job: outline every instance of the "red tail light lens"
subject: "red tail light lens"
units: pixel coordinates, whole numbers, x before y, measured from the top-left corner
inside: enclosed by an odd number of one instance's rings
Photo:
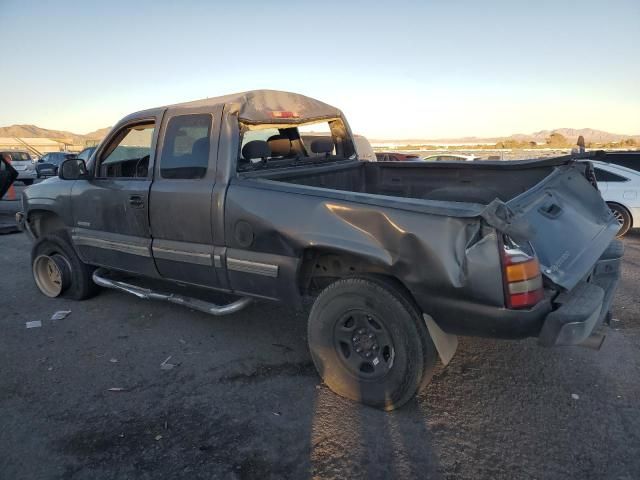
[[[523,246],[517,244],[507,237],[503,241],[503,274],[505,289],[505,298],[507,307],[516,309],[521,308],[528,308],[534,306],[544,298],[544,294],[543,283],[539,264],[532,247],[528,244]]]
[[[271,111],[271,117],[277,119],[286,119],[299,118],[299,114],[297,112],[287,111]]]

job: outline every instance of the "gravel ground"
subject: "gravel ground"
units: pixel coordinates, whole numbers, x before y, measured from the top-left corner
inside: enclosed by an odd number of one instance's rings
[[[576,347],[549,350],[538,347],[534,340],[508,342],[464,337],[450,367],[439,372],[425,392],[398,412],[384,413],[339,398],[321,384],[308,355],[305,336],[306,312],[297,313],[277,304],[258,303],[233,316],[214,318],[169,304],[139,300],[115,291],[105,291],[90,301],[80,302],[46,298],[37,292],[29,271],[29,240],[22,234],[0,236],[1,333],[0,338],[0,477],[5,479],[244,478],[455,478],[636,479],[640,470],[640,329],[637,298],[640,269],[640,234],[628,236],[623,281],[614,305],[614,323],[600,352]],[[57,310],[72,310],[63,320],[49,320]],[[25,322],[41,320],[42,328],[25,329]]]

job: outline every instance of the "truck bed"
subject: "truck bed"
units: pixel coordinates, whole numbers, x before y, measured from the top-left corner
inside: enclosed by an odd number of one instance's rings
[[[264,171],[260,177],[287,183],[345,191],[406,198],[487,204],[496,199],[506,202],[525,192],[541,181],[551,173],[554,167],[567,163],[567,158],[562,157],[549,160],[530,160],[507,162],[491,162],[487,161],[463,163],[425,162],[350,162],[342,166],[334,164],[291,168],[280,171]]]

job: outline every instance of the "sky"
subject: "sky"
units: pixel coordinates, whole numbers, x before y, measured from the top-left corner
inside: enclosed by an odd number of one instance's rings
[[[594,128],[622,134],[640,134],[640,0],[627,0],[393,1],[245,1],[154,0],[67,1],[0,0],[0,65],[0,126],[25,123],[82,134],[113,124],[128,113],[147,108],[252,89],[267,88],[297,92],[322,100],[344,110],[353,131],[374,138],[447,138],[465,136],[496,136],[558,128]]]

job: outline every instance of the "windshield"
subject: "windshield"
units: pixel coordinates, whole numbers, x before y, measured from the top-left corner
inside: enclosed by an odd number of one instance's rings
[[[324,161],[332,161],[356,158],[353,141],[342,119],[332,119],[311,121],[300,125],[287,124],[267,125],[241,125],[241,141],[238,165],[238,170],[252,170],[258,168],[271,168],[289,166],[295,163],[312,163]]]

